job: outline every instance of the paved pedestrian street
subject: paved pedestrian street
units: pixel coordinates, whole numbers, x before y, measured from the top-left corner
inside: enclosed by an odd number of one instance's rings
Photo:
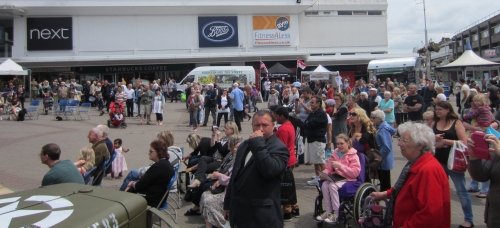
[[[56,121],[54,117],[42,115],[38,120],[27,120],[23,122],[6,121],[6,115],[0,123],[0,153],[2,157],[0,161],[0,188],[4,187],[13,191],[20,191],[40,187],[43,175],[50,169],[41,163],[38,155],[42,146],[48,143],[56,143],[62,148],[62,159],[75,160],[80,149],[91,146],[87,138],[89,130],[99,124],[106,124],[108,115],[99,116],[97,111],[91,109],[90,120],[76,121]],[[183,103],[168,103],[165,104],[164,126],[148,125],[137,126],[139,117],[127,118],[128,127],[124,129],[111,128],[109,134],[111,140],[118,138],[123,139],[123,147],[131,149],[125,154],[128,169],[136,169],[150,164],[148,157],[149,143],[156,138],[157,133],[164,130],[169,130],[173,132],[176,146],[184,147],[186,154],[190,152],[185,139],[192,129],[186,126],[190,119]],[[319,194],[314,186],[308,186],[306,183],[314,173],[312,165],[301,165],[294,171],[297,187],[298,200],[300,207],[301,217],[285,223],[285,227],[316,227],[316,223],[312,219],[315,197]],[[177,209],[178,215],[177,222],[180,227],[206,227],[202,217],[187,217],[183,215],[193,204],[182,201],[181,209]],[[451,194],[452,226],[456,227],[463,222],[463,213],[453,185],[450,180]],[[483,220],[483,215],[485,199],[476,198],[475,193],[471,193],[475,227],[485,227]],[[406,160],[401,154],[397,143],[397,139],[393,139],[396,166],[392,173],[392,185],[396,181]],[[122,179],[111,180],[103,179],[103,187],[117,190],[122,183]],[[251,131],[250,121],[245,120],[242,124],[244,138],[248,138]],[[206,137],[211,137],[211,126],[199,128],[198,133]],[[467,187],[470,182],[470,176],[466,174]],[[259,104],[259,108],[264,108],[266,104]],[[127,176],[128,171],[122,175]]]

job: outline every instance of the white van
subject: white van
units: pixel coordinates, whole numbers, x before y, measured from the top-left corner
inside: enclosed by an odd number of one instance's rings
[[[196,81],[202,85],[219,83],[222,88],[228,88],[232,86],[233,82],[237,82],[241,84],[252,82],[254,85],[256,82],[255,75],[255,71],[253,67],[249,66],[209,66],[207,67],[198,67],[194,69],[185,77],[178,83],[177,89],[179,98],[182,92],[184,92],[187,87],[186,83]]]

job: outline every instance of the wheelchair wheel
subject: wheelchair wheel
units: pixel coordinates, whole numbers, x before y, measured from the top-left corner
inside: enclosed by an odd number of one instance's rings
[[[375,186],[374,186],[370,183],[365,183],[359,187],[355,195],[354,200],[354,205],[353,209],[354,213],[354,223],[356,227],[360,227],[358,220],[361,216],[364,202],[364,199],[370,195],[370,193],[378,191],[377,190]]]

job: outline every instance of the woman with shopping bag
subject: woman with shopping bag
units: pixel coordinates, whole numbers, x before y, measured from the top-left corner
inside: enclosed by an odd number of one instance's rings
[[[464,215],[464,222],[458,227],[461,228],[473,227],[473,217],[471,200],[465,185],[465,174],[462,172],[455,172],[449,169],[448,162],[451,148],[457,148],[453,146],[459,141],[464,144],[467,142],[467,138],[464,126],[458,117],[450,103],[445,101],[441,101],[436,104],[434,112],[434,124],[432,127],[436,140],[435,158],[440,162],[449,178],[450,177],[454,185],[461,204]]]

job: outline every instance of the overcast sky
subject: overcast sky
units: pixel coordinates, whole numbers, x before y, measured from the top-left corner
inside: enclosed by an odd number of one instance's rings
[[[442,37],[452,37],[456,32],[485,17],[499,10],[500,10],[500,1],[496,0],[425,0],[426,5],[427,25],[429,39],[439,42]],[[421,4],[422,0],[388,0],[388,27],[389,53],[411,53],[415,46],[423,47],[422,43],[425,42],[423,5]]]

